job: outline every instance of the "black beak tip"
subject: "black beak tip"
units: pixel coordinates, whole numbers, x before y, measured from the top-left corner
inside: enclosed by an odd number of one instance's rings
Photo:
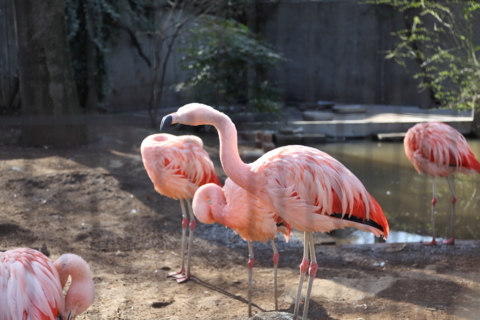
[[[168,115],[163,118],[161,123],[160,126],[160,132],[166,131],[165,130],[166,128],[171,125],[173,119],[171,115]]]

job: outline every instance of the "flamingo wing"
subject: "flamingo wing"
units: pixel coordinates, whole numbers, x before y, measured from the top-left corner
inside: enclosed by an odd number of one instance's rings
[[[252,164],[252,170],[261,173],[261,178],[255,182],[261,184],[259,200],[264,201],[267,206],[295,228],[309,232],[321,231],[325,232],[349,226],[372,232],[377,235],[387,236],[389,230],[388,223],[379,205],[367,191],[357,177],[339,162],[327,154],[316,149],[303,146],[288,146],[273,150]]]
[[[188,139],[183,138],[179,139],[174,138],[159,142],[152,140],[149,135],[144,141],[141,148],[143,161],[148,174],[155,186],[157,192],[169,197],[176,199],[192,198],[198,187],[207,183],[213,183],[220,185],[218,178],[215,173],[213,164],[206,151],[199,147],[197,142],[192,142]]]
[[[258,241],[265,242],[270,239],[274,239],[278,228],[276,219],[274,214],[265,207],[259,200],[237,185],[231,179],[227,179],[223,188],[227,204],[224,208],[224,216],[221,223],[231,228],[245,240],[250,241]],[[286,233],[282,228],[280,231],[285,234]]]
[[[60,313],[64,306],[63,295],[58,276],[58,273],[49,259],[39,252],[31,249],[16,249],[0,253],[0,320],[18,320],[29,319],[54,320]]]

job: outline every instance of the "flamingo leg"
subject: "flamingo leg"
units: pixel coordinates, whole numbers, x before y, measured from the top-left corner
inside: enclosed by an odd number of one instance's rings
[[[194,232],[196,224],[196,222],[191,205],[190,199],[186,199],[188,209],[190,218],[189,229],[190,229],[189,234],[188,246],[187,253],[187,269],[185,275],[175,277],[177,278],[177,282],[180,283],[185,282],[189,280],[191,276],[191,253],[193,244],[194,236]]]
[[[433,177],[432,184],[432,191],[433,191],[431,215],[432,223],[432,231],[433,237],[431,242],[422,242],[422,244],[427,245],[434,245],[436,244],[435,227],[435,206],[437,201],[436,190],[436,182],[435,177]]]
[[[295,304],[294,313],[294,320],[297,320],[298,311],[299,309],[299,305],[301,294],[304,279],[309,263],[308,258],[309,238],[309,234],[311,233],[305,232],[304,235],[304,247],[303,258],[302,262],[300,266],[300,277]]]
[[[273,239],[271,239],[271,243],[274,254],[273,256],[274,270],[274,291],[275,307],[275,311],[278,311],[278,300],[277,281],[277,271],[279,256],[279,254],[277,250]]]
[[[254,256],[252,242],[248,241],[249,258],[248,263],[249,272],[248,287],[248,316],[252,318],[252,282],[253,276]]]
[[[318,267],[315,251],[313,233],[309,233],[309,238],[310,257],[311,261],[309,271],[309,279],[305,301],[302,319],[307,320],[307,318],[309,306],[310,297],[314,279],[315,279],[316,274]]]
[[[447,180],[452,196],[451,203],[452,201],[451,220],[451,238],[447,240],[443,240],[443,242],[444,244],[453,245],[455,240],[454,231],[454,220],[455,204],[457,200],[452,184],[448,176],[447,175]]]
[[[180,204],[182,212],[182,230],[181,251],[180,253],[181,257],[181,269],[178,271],[169,273],[168,276],[173,277],[182,276],[185,272],[185,252],[186,236],[186,232],[188,223],[188,219],[186,213],[184,203],[182,199],[179,199]]]

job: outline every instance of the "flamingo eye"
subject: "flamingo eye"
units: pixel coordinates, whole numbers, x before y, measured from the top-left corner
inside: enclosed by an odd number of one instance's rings
[[[212,205],[211,199],[208,199],[207,201],[209,205]]]

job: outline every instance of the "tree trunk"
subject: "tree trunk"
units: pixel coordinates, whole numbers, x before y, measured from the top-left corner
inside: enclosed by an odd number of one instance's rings
[[[88,136],[87,129],[83,122],[77,94],[66,31],[65,11],[63,0],[16,0],[14,4],[15,8],[15,18],[22,112],[24,119],[20,141],[21,145],[69,145],[87,142]]]

